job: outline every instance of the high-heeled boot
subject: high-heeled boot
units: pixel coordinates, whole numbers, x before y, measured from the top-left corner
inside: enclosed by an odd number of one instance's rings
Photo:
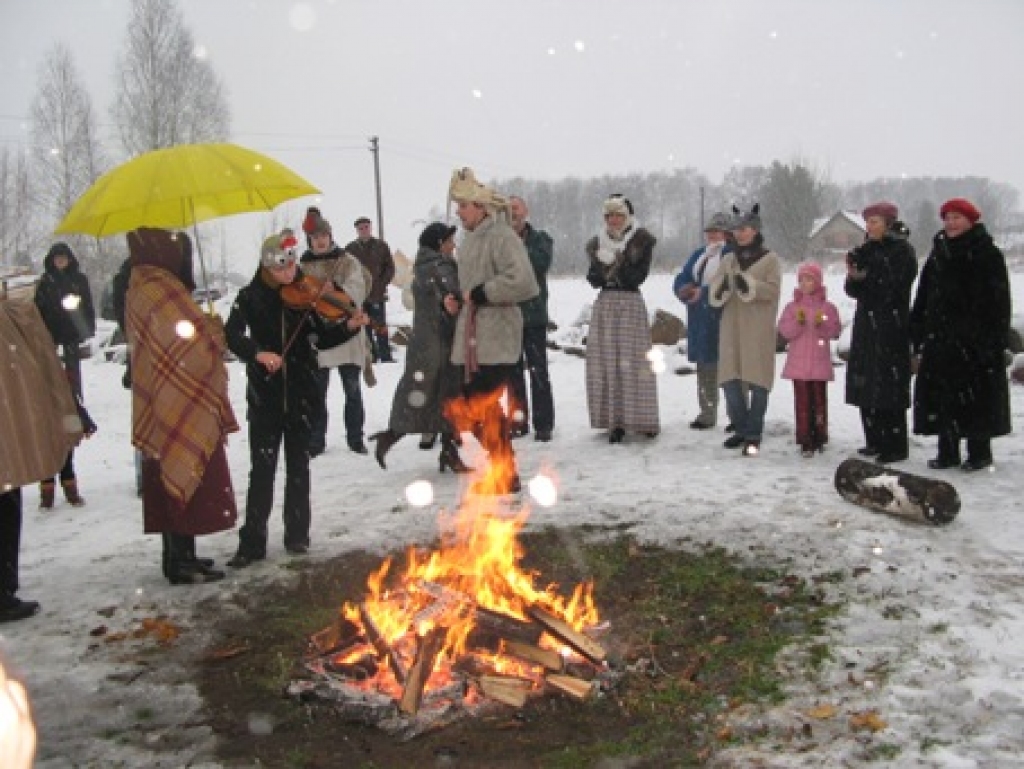
[[[374,455],[381,468],[386,470],[385,456],[390,449],[401,439],[402,435],[389,428],[369,436],[368,440],[375,443]]]
[[[445,435],[442,438],[442,447],[439,456],[439,471],[443,473],[446,469],[450,470],[454,473],[469,473],[473,472],[473,468],[466,465],[461,458],[458,452],[457,446],[451,436]]]

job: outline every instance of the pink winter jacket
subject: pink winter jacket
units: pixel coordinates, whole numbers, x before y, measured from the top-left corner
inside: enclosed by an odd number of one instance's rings
[[[842,329],[839,314],[835,305],[827,300],[825,287],[820,284],[811,295],[804,294],[798,287],[794,292],[794,299],[786,305],[779,320],[778,331],[789,343],[786,360],[781,376],[786,379],[813,381],[832,381],[834,377],[830,344],[830,340],[838,338]],[[802,310],[804,322],[798,321]],[[820,317],[820,325],[814,322]]]

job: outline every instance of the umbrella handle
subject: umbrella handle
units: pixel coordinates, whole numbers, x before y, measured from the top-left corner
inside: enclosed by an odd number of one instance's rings
[[[207,304],[208,314],[214,316],[215,312],[210,293],[209,281],[204,258],[203,258],[197,223],[195,217],[193,199],[189,196],[189,207],[193,224],[193,229],[196,248],[200,264]]]

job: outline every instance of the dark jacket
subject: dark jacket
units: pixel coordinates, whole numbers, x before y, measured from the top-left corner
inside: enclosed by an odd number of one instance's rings
[[[637,291],[648,276],[653,258],[653,249],[657,241],[645,228],[639,228],[629,241],[624,256],[609,265],[604,264],[596,256],[599,246],[599,239],[595,236],[588,241],[585,247],[586,252],[590,258],[590,264],[586,278],[592,287],[600,289]]]
[[[287,418],[290,423],[299,420],[308,423],[325,407],[317,378],[318,364],[314,346],[331,347],[345,341],[356,334],[344,322],[328,323],[315,313],[284,306],[279,287],[265,281],[261,267],[248,285],[239,291],[225,326],[225,333],[229,349],[246,364],[248,381],[247,392],[248,418]],[[268,351],[280,354],[294,333],[294,338],[284,357],[284,364],[279,372],[271,374],[255,359],[258,353]],[[303,276],[299,268],[296,281]]]
[[[60,252],[69,257],[69,265],[63,270],[58,270],[54,264],[55,248],[44,259],[44,271],[35,295],[35,302],[56,345],[76,346],[95,334],[95,313],[91,291],[87,277],[80,270],[78,261],[69,250]],[[68,296],[77,296],[78,300],[73,309],[68,309]]]
[[[540,292],[536,297],[519,304],[523,315],[524,328],[546,327],[549,319],[547,306],[548,292],[546,277],[553,261],[553,240],[545,231],[534,229],[530,223],[525,223],[523,232],[521,236],[534,272]]]
[[[977,224],[957,238],[948,238],[943,231],[935,236],[931,253],[924,266],[911,313],[911,337],[914,348],[921,356],[914,394],[913,411],[914,433],[930,435],[948,430],[962,438],[990,438],[1008,434],[1011,429],[1008,379],[1004,362],[1011,320],[1011,295],[1004,257],[982,224]]]
[[[881,240],[867,240],[848,254],[848,258],[865,277],[859,279],[848,276],[844,285],[845,293],[856,301],[846,379],[846,403],[867,410],[905,410],[910,404],[910,339],[909,318],[911,291],[918,269],[915,253],[907,238],[908,234],[902,224],[896,223]]]
[[[385,241],[372,237],[364,242],[357,238],[348,244],[345,249],[350,254],[356,257],[362,265],[368,269],[372,277],[373,283],[369,290],[366,301],[375,303],[384,302],[387,297],[387,288],[395,274],[395,265],[390,248]]]

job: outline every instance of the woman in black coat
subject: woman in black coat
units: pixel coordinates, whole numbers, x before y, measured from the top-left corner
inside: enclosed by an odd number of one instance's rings
[[[80,344],[95,335],[95,312],[88,278],[80,270],[78,261],[67,243],[59,242],[52,245],[44,260],[44,271],[35,295],[35,302],[57,348],[73,393],[85,421],[85,435],[89,438],[96,430],[96,426],[85,412],[79,350]],[[78,488],[72,450],[60,472],[59,476],[66,499],[73,506],[78,507],[86,504]],[[40,482],[40,509],[47,510],[54,508],[56,482],[52,478]]]
[[[914,349],[920,358],[913,402],[914,433],[938,436],[938,456],[927,463],[933,470],[959,466],[967,472],[982,469],[992,465],[991,439],[1011,432],[1008,378],[1004,361],[1011,319],[1011,296],[1005,258],[981,223],[979,210],[968,200],[957,198],[945,202],[940,210],[944,228],[934,238],[931,254],[925,264],[911,313],[911,330]],[[960,465],[960,439],[966,439],[967,459]]]
[[[853,323],[846,383],[846,402],[859,408],[866,444],[857,451],[882,463],[907,460],[909,447],[906,411],[910,404],[911,357],[909,319],[911,291],[918,269],[915,253],[908,240],[909,232],[898,219],[898,208],[891,203],[881,202],[865,207],[863,214],[867,227],[867,240],[847,255],[847,276],[844,286],[845,292],[857,302]]]

